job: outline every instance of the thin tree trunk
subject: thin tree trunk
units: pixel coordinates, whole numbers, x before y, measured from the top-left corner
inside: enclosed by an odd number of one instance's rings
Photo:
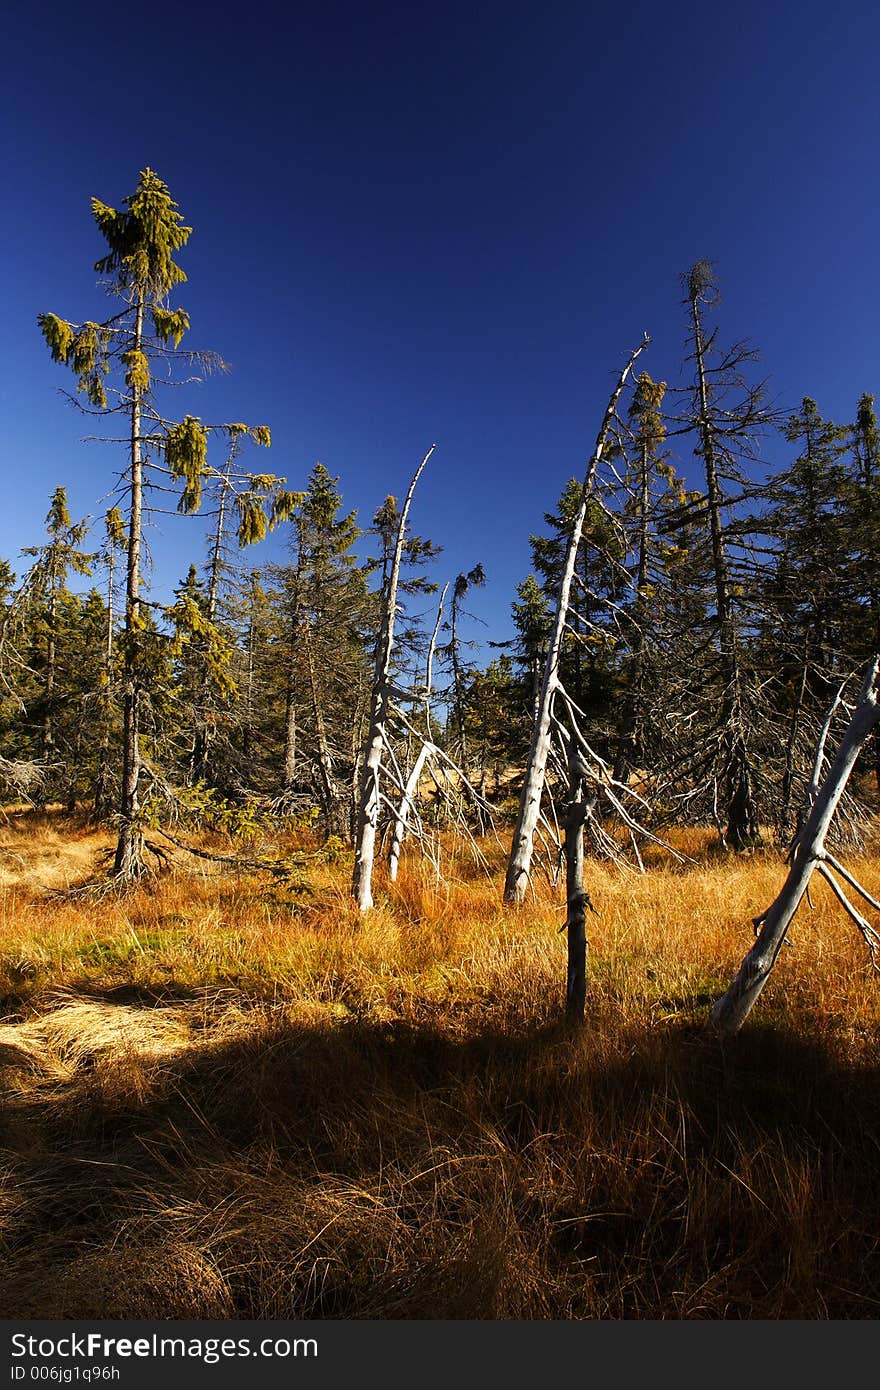
[[[77,789],[77,776],[81,758],[84,710],[85,700],[81,698],[71,762],[72,766],[70,772],[66,802],[66,810],[68,815],[72,815],[76,812]]]
[[[586,915],[589,899],[584,889],[584,852],[583,829],[586,813],[585,782],[574,739],[572,738],[569,751],[569,795],[564,837],[564,847],[566,868],[567,930],[567,961],[566,1014],[570,1021],[577,1024],[582,1023],[585,1015],[587,943],[586,938]]]
[[[143,469],[141,431],[141,388],[133,385],[131,409],[131,471],[130,494],[131,509],[128,540],[126,586],[123,725],[123,761],[120,806],[120,827],[114,863],[114,874],[126,882],[138,878],[144,871],[144,837],[139,821],[138,787],[141,765],[139,734],[141,693],[140,590],[140,563],[143,517]],[[144,300],[138,297],[133,347],[136,352],[142,352]]]
[[[758,836],[758,823],[751,785],[751,770],[742,730],[741,672],[735,626],[732,615],[731,584],[725,545],[722,515],[723,498],[720,485],[714,434],[709,408],[705,363],[705,347],[696,294],[691,303],[699,397],[699,431],[706,478],[708,512],[723,686],[721,718],[727,822],[726,839],[738,850],[753,844]]]
[[[109,798],[107,792],[109,777],[109,759],[111,732],[111,690],[113,651],[114,596],[115,554],[111,540],[107,552],[108,570],[107,624],[105,637],[104,686],[102,697],[103,711],[102,739],[94,797],[93,818],[96,822],[104,819],[109,809]]]
[[[408,778],[399,806],[393,830],[389,855],[389,877],[392,882],[396,881],[397,877],[402,844],[418,790],[419,781],[430,749],[429,743],[423,743]]]
[[[875,658],[867,672],[859,701],[828,773],[815,795],[811,809],[794,846],[791,867],[782,889],[768,910],[758,921],[761,925],[756,942],[748,953],[728,990],[713,1006],[711,1017],[716,1027],[724,1033],[735,1033],[740,1029],[766,984],[784,942],[788,928],[807,889],[813,872],[818,867],[827,878],[825,839],[861,749],[880,718],[877,683],[880,658]],[[816,761],[821,761],[821,749]]]
[[[559,686],[559,664],[569,607],[571,587],[587,509],[597,469],[602,458],[619,399],[628,376],[638,356],[649,343],[647,338],[631,353],[609,401],[583,484],[579,509],[574,521],[561,582],[554,625],[548,646],[530,750],[506,875],[504,898],[508,904],[520,904],[524,898],[529,880],[535,832],[538,822],[550,747],[553,698]]]
[[[407,519],[415,487],[421,474],[436,446],[432,445],[416,471],[410,484],[400,518],[376,649],[371,705],[361,781],[355,842],[355,860],[352,884],[352,892],[362,913],[368,911],[373,905],[371,886],[380,804],[380,778],[382,755],[385,742],[390,695],[389,688],[399,576],[402,561]]]
[[[460,745],[460,759],[463,770],[467,771],[467,748],[463,702],[464,693],[459,660],[457,631],[458,601],[454,591],[451,610],[450,648],[453,674],[454,705]]]
[[[327,838],[341,833],[339,810],[341,798],[341,792],[336,780],[318,691],[311,637],[311,630],[306,624],[303,629],[318,760],[319,775]]]
[[[253,589],[251,595],[251,604],[248,625],[246,681],[246,713],[242,733],[242,752],[246,767],[250,767],[252,748],[252,729],[254,717],[254,703],[256,624],[256,604]]]
[[[790,830],[790,821],[793,811],[793,798],[797,741],[805,695],[808,670],[808,640],[805,649],[799,692],[791,713],[788,737],[786,743],[785,763],[782,784],[782,802],[780,814],[782,835],[787,835]]]
[[[289,675],[286,695],[285,716],[285,736],[283,766],[283,793],[289,793],[294,789],[296,781],[297,733],[297,715],[292,670]]]
[[[649,568],[650,526],[650,482],[649,449],[648,443],[643,441],[640,458],[639,497],[639,548],[637,566],[633,637],[628,690],[625,698],[620,730],[619,749],[614,774],[615,781],[628,781],[631,769],[643,764],[642,732],[643,716],[643,676],[645,641],[644,629],[647,616],[647,591]]]
[[[285,716],[282,794],[290,793],[296,785],[297,728],[296,683],[298,646],[301,624],[301,585],[302,557],[301,548],[298,555],[294,589],[291,607]]]
[[[50,565],[46,667],[44,688],[45,706],[42,746],[42,758],[48,764],[51,760],[55,749],[54,726],[54,697],[56,678],[56,637],[57,591],[56,561],[53,553]]]

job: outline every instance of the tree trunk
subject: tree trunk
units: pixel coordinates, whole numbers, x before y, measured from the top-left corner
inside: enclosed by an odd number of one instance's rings
[[[609,402],[583,484],[579,509],[574,521],[561,582],[554,625],[548,646],[530,750],[506,875],[504,898],[509,905],[523,902],[529,880],[535,832],[538,822],[550,747],[553,699],[559,686],[559,664],[569,607],[571,587],[587,509],[597,469],[602,458],[618,401],[634,362],[648,344],[648,338],[632,352],[620,376]]]
[[[250,765],[252,754],[252,729],[254,717],[254,704],[256,625],[255,600],[252,590],[251,597],[251,605],[248,622],[246,680],[246,704],[245,717],[242,733],[242,752],[246,767]]]
[[[317,684],[310,628],[305,624],[304,638],[318,760],[321,795],[327,837],[343,835],[340,814],[342,793],[335,776]]]
[[[103,714],[101,746],[94,796],[92,819],[96,822],[102,821],[109,812],[110,802],[107,789],[110,775],[109,764],[112,707],[110,694],[112,678],[113,642],[115,554],[111,540],[108,552],[108,590],[104,664],[104,687],[102,693]]]
[[[428,743],[423,743],[408,778],[402,795],[394,825],[389,854],[389,877],[392,882],[396,881],[402,844],[418,790],[418,785],[430,748]]]
[[[451,614],[450,652],[453,671],[453,697],[460,748],[459,753],[462,769],[467,773],[467,748],[463,701],[464,693],[458,651],[457,620],[458,616],[458,601],[455,591],[452,598]]]
[[[720,485],[713,426],[710,416],[705,364],[705,349],[697,299],[694,295],[691,305],[699,395],[699,435],[705,470],[708,512],[723,686],[721,717],[724,780],[727,820],[726,839],[736,849],[743,849],[755,843],[758,837],[758,820],[752,792],[750,762],[743,735],[741,676],[738,646],[731,602],[731,584],[725,545],[722,515],[723,498]]]
[[[779,894],[762,918],[756,919],[762,924],[756,942],[748,953],[728,990],[714,1005],[711,1016],[714,1024],[722,1033],[735,1033],[740,1029],[767,982],[786,936],[787,930],[808,887],[813,871],[818,866],[824,869],[825,853],[824,842],[860,751],[880,718],[877,684],[880,658],[875,658],[867,672],[859,702],[839,747],[834,762],[817,792],[811,809],[795,843],[790,871]]]
[[[382,754],[385,741],[390,694],[389,689],[399,577],[403,554],[407,519],[415,487],[421,474],[436,446],[432,445],[414,474],[401,512],[376,650],[369,722],[361,781],[355,842],[355,860],[352,884],[352,892],[362,913],[368,911],[373,905],[371,886],[380,804],[380,777]]]
[[[629,681],[622,714],[617,758],[613,775],[616,781],[628,782],[631,769],[643,765],[643,675],[645,642],[644,630],[647,619],[647,593],[649,569],[650,529],[650,474],[649,445],[643,442],[640,455],[639,494],[639,545],[637,567],[632,656],[629,666]]]
[[[572,1023],[581,1024],[585,1013],[587,944],[586,939],[586,915],[589,899],[584,890],[584,852],[583,829],[586,814],[585,781],[573,738],[569,754],[569,796],[564,837],[566,874],[567,921],[567,962],[566,1015]]]
[[[47,764],[51,762],[55,747],[54,726],[54,708],[56,673],[57,582],[55,553],[53,552],[50,568],[49,579],[48,626],[47,639],[45,682],[44,688],[45,708],[42,747],[42,758]]]
[[[114,875],[125,881],[135,880],[144,872],[143,835],[139,823],[138,785],[141,767],[139,736],[141,665],[140,654],[140,556],[142,540],[143,474],[141,431],[141,388],[133,385],[131,408],[131,450],[130,513],[127,558],[124,672],[123,734],[123,762],[120,807],[120,826],[114,864]],[[143,322],[143,297],[137,301],[133,349],[142,352]]]
[[[295,628],[291,634],[285,706],[284,741],[282,784],[282,795],[294,791],[296,783],[297,735],[297,714],[295,680],[296,676],[295,660],[297,635]]]

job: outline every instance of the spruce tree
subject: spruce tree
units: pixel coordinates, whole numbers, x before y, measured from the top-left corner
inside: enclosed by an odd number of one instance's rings
[[[799,411],[789,417],[783,428],[785,439],[799,449],[793,462],[761,490],[769,504],[760,523],[776,552],[765,569],[759,589],[759,626],[755,641],[784,734],[784,756],[775,803],[780,831],[790,833],[793,813],[800,809],[802,785],[809,774],[816,738],[836,690],[851,668],[854,654],[847,652],[846,583],[848,542],[841,509],[846,476],[842,461],[847,431],[821,417],[816,402],[805,396]]]
[[[93,557],[81,549],[88,530],[87,520],[73,523],[68,509],[66,489],[60,485],[54,491],[46,519],[47,539],[42,546],[25,548],[22,553],[35,559],[30,578],[30,602],[36,605],[32,632],[33,654],[31,665],[41,673],[41,689],[37,707],[40,730],[37,754],[48,769],[58,752],[56,727],[60,703],[66,696],[58,687],[59,604],[65,592],[68,571],[88,576]]]
[[[204,483],[212,475],[207,455],[210,427],[191,414],[178,421],[166,419],[157,407],[156,386],[176,359],[202,367],[217,359],[206,353],[184,353],[178,348],[190,325],[188,312],[169,303],[172,294],[187,278],[174,257],[188,242],[192,229],[185,224],[166,185],[150,167],[141,172],[135,191],[118,210],[93,197],[92,214],[108,250],[94,265],[121,307],[104,321],[75,323],[48,312],[37,319],[54,361],[71,368],[90,414],[122,416],[127,422],[127,460],[124,476],[127,505],[127,548],[123,656],[123,740],[118,839],[113,872],[122,885],[137,880],[146,869],[139,783],[142,769],[141,728],[147,666],[148,625],[143,597],[142,558],[145,520],[145,488],[152,476],[179,491],[178,510],[186,514],[199,511]]]
[[[291,565],[273,568],[285,631],[282,646],[286,667],[282,797],[295,795],[298,782],[303,778],[315,791],[326,835],[348,836],[350,826],[349,799],[353,783],[352,726],[358,715],[357,688],[366,685],[367,635],[371,607],[365,573],[352,550],[361,535],[354,513],[344,513],[338,481],[319,461],[311,471],[306,490],[291,516]]]
[[[482,563],[478,562],[470,571],[457,574],[453,587],[449,628],[450,639],[446,649],[452,670],[451,708],[457,736],[457,757],[465,771],[468,766],[468,752],[466,728],[466,677],[469,673],[467,665],[462,658],[460,628],[463,599],[473,587],[481,587],[487,582]]]

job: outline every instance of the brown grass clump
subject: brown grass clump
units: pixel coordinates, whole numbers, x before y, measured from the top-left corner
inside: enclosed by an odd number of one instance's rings
[[[247,878],[176,872],[128,898],[95,903],[46,897],[36,885],[42,865],[75,882],[105,839],[50,819],[14,818],[0,832],[5,869],[0,947],[0,1315],[11,1317],[450,1318],[875,1317],[880,1306],[880,1201],[873,1162],[880,1140],[877,976],[867,968],[862,945],[821,885],[744,1034],[723,1044],[707,1028],[708,1003],[725,987],[752,937],[751,918],[775,896],[784,868],[770,852],[744,859],[711,857],[695,833],[687,841],[697,865],[671,867],[656,859],[645,877],[623,878],[603,864],[587,866],[593,903],[587,1027],[573,1034],[559,1021],[565,950],[561,898],[542,888],[519,915],[500,908],[500,884],[449,852],[441,885],[417,859],[404,860],[398,886],[380,882],[376,910],[360,923],[347,897],[348,864],[322,865],[295,891]],[[880,890],[880,865],[867,858],[858,874],[873,892]]]

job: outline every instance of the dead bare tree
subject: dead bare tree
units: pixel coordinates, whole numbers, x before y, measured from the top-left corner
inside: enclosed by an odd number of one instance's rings
[[[869,948],[874,964],[880,944],[880,935],[852,903],[838,880],[842,881],[871,906],[880,912],[880,905],[826,847],[826,839],[859,754],[880,719],[878,683],[880,656],[873,658],[865,675],[858,701],[826,777],[821,781],[825,755],[825,743],[839,698],[838,694],[819,739],[809,793],[807,814],[790,852],[790,869],[782,889],[767,911],[756,919],[757,939],[725,994],[713,1006],[711,1020],[721,1033],[735,1033],[741,1028],[767,982],[796,911],[809,886],[813,871],[818,871],[857,926]]]
[[[650,341],[646,333],[642,343],[632,351],[611,395],[582,486],[580,506],[573,523],[560,585],[554,623],[548,645],[531,744],[507,869],[504,898],[508,904],[520,904],[524,898],[530,878],[535,837],[541,817],[541,805],[555,721],[554,706],[559,694],[576,723],[577,714],[561,683],[559,668],[564,636],[571,622],[571,594],[576,561],[589,503],[593,495],[597,471],[606,450],[620,397],[635,362]]]
[[[391,694],[391,678],[397,598],[408,516],[416,485],[436,446],[432,444],[412,478],[401,511],[388,581],[383,597],[383,608],[376,648],[369,720],[361,778],[355,844],[355,857],[352,892],[362,913],[373,907],[372,878],[377,830],[382,800],[381,776],[383,753],[388,744],[388,723]]]
[[[432,744],[432,728],[431,697],[433,689],[433,669],[438,635],[442,621],[444,606],[449,586],[448,582],[443,588],[438,605],[437,615],[428,648],[425,673],[424,706],[425,738],[411,767],[395,816],[388,861],[390,881],[394,882],[397,878],[402,845],[410,818],[415,809],[419,785]]]
[[[462,794],[486,816],[491,810],[450,756],[435,741],[430,703],[433,680],[433,664],[446,589],[443,594],[428,651],[424,686],[408,691],[393,679],[394,636],[401,568],[407,549],[407,523],[415,486],[436,446],[432,445],[414,474],[398,518],[396,538],[385,573],[382,595],[382,611],[376,647],[368,729],[364,747],[358,806],[352,893],[362,913],[373,907],[372,876],[382,812],[393,827],[389,859],[390,877],[396,879],[404,834],[413,833],[439,873],[439,841],[429,840],[417,802],[422,772],[431,772],[438,810],[466,834],[478,859],[481,855],[461,809]],[[407,774],[408,751],[415,758]]]

